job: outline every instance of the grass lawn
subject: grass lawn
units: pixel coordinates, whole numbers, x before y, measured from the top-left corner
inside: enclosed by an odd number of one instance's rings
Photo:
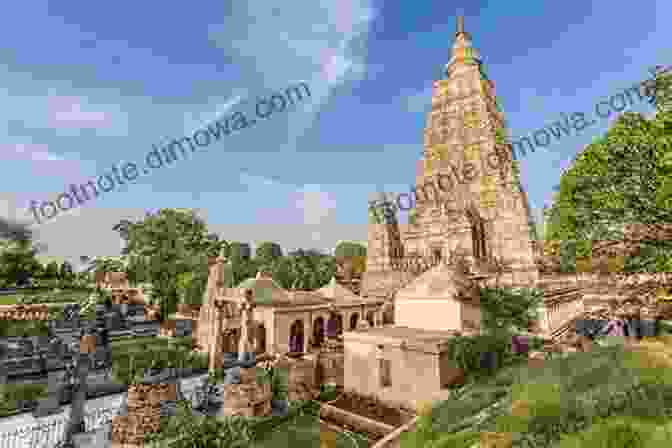
[[[59,292],[52,292],[48,290],[40,290],[36,291],[27,291],[20,293],[0,296],[0,305],[9,305],[17,303],[18,298],[23,297],[27,297],[33,300],[40,298],[40,300],[33,303],[52,303],[75,302],[79,302],[87,298],[91,294],[87,291],[75,290],[76,291],[63,290]]]
[[[142,337],[132,337],[112,342],[112,348],[118,348],[130,346],[157,345],[168,345],[168,340],[164,338],[159,338],[155,336],[146,336]]]
[[[254,444],[254,448],[275,448],[280,447],[303,448],[368,448],[369,444],[368,441],[355,434],[349,433],[336,433],[332,432],[326,427],[321,427],[318,417],[310,415],[301,415],[275,428]],[[321,430],[323,432],[322,439],[322,444],[320,434]]]
[[[191,340],[191,337],[175,338],[167,338],[152,336],[148,336],[144,337],[139,337],[135,338],[133,337],[115,341],[112,342],[111,345],[113,352],[125,352],[129,353],[134,352],[173,347],[174,340]]]
[[[426,426],[435,442],[434,448],[468,448],[486,432],[505,434],[517,440],[513,447],[532,446],[555,448],[604,448],[635,448],[672,447],[672,438],[666,440],[658,428],[672,420],[672,339],[664,342],[646,342],[637,350],[621,347],[595,347],[591,352],[570,354],[565,358],[547,361],[543,367],[529,367],[527,362],[514,364],[502,369],[493,376],[480,378],[462,388],[453,399],[434,404],[430,419]],[[416,432],[403,435],[401,448],[416,448],[425,446],[428,441],[427,436]],[[646,436],[657,431],[661,442],[647,441]],[[612,444],[610,437],[619,437],[624,441]],[[641,436],[642,444],[632,441]]]

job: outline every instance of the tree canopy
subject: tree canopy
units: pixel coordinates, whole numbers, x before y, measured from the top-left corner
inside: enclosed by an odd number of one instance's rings
[[[220,241],[217,235],[208,233],[205,222],[192,210],[172,209],[162,209],[155,213],[147,213],[143,219],[135,222],[125,220],[113,227],[127,243],[122,253],[129,256],[130,262],[136,266],[141,263],[145,275],[152,283],[152,300],[160,304],[160,317],[163,321],[175,310],[185,279],[179,275],[190,272],[203,272],[203,266],[207,267],[208,258],[217,255],[228,246],[227,241]]]
[[[620,116],[604,136],[594,142],[578,155],[570,169],[565,172],[557,189],[557,195],[548,217],[547,239],[575,243],[576,257],[600,256],[611,246],[621,243],[627,245],[625,270],[630,272],[643,271],[665,272],[672,269],[672,232],[669,226],[672,222],[672,121],[672,114],[661,101],[669,101],[670,80],[669,76],[656,76],[654,84],[656,115],[651,119],[640,114],[627,112]]]

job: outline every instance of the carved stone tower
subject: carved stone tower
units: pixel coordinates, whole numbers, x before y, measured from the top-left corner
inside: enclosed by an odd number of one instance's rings
[[[452,250],[459,249],[472,255],[475,259],[500,258],[508,262],[515,274],[508,276],[512,284],[533,284],[538,278],[529,230],[529,213],[526,195],[522,189],[514,167],[511,149],[504,139],[506,125],[504,116],[496,100],[494,83],[486,76],[479,53],[473,46],[471,36],[465,31],[463,18],[459,17],[451,58],[445,68],[446,78],[434,83],[431,112],[428,117],[424,141],[424,169],[416,178],[417,191],[416,224],[412,226],[406,246],[423,253],[439,250],[445,255]]]
[[[391,203],[394,200],[387,194],[382,193],[380,200],[371,204],[369,210],[369,215],[367,259],[367,272],[391,271],[395,265],[404,255],[404,251],[399,228],[396,212]]]
[[[414,220],[408,224],[398,224],[393,212],[397,205],[379,206],[370,215],[378,215],[378,224],[370,223],[364,291],[378,289],[373,283],[373,278],[394,276],[394,272],[382,272],[396,264],[395,255],[407,256],[411,254],[447,260],[452,253],[466,254],[477,260],[500,259],[512,269],[501,278],[502,284],[532,286],[538,279],[529,224],[530,214],[526,195],[521,186],[510,145],[505,136],[506,122],[496,99],[494,83],[486,76],[481,58],[464,26],[464,19],[459,17],[451,57],[445,67],[445,78],[433,83],[432,104],[424,134],[424,151],[416,178]],[[391,287],[394,282],[375,280],[378,284],[387,283]],[[384,208],[392,208],[392,212],[384,213]]]

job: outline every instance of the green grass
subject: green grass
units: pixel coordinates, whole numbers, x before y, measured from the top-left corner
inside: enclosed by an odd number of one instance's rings
[[[133,337],[115,341],[112,342],[112,348],[118,348],[136,346],[159,345],[163,345],[167,346],[169,342],[166,338],[159,338],[155,336],[147,336],[143,337]]]
[[[672,446],[672,425],[660,425],[642,420],[627,417],[625,418],[613,418],[598,422],[588,429],[575,434],[563,436],[562,440],[556,444],[554,448],[582,448],[586,447],[595,448],[666,448]]]
[[[288,447],[297,448],[311,448],[320,447],[320,434],[321,426],[318,417],[310,415],[300,415],[295,418],[284,423],[276,427],[253,444],[254,448]],[[327,448],[368,448],[369,444],[367,440],[356,434],[350,433],[336,433],[335,445],[327,444]],[[326,427],[321,430],[325,431]]]
[[[79,302],[87,298],[90,294],[90,292],[78,290],[74,291],[68,290],[64,290],[56,293],[46,290],[39,290],[37,291],[27,291],[20,293],[0,296],[0,304],[7,305],[16,304],[19,298],[24,297],[29,298],[31,303],[54,303],[75,302]],[[33,302],[39,298],[40,300]]]
[[[561,448],[639,447],[638,442],[626,442],[638,436],[631,434],[648,433],[670,419],[672,412],[672,363],[667,367],[647,355],[630,352],[620,347],[598,347],[590,352],[574,354],[547,362],[543,368],[529,368],[526,362],[506,367],[492,376],[476,378],[462,389],[453,399],[434,404],[432,413],[429,433],[413,432],[402,437],[402,448],[426,447],[428,440],[434,440],[432,448],[454,448],[471,446],[474,438],[484,431],[514,434],[529,441],[537,441],[535,446]],[[672,446],[669,441],[657,442],[643,440],[642,448]],[[623,436],[625,445],[608,441]],[[558,445],[568,434],[581,434]],[[658,439],[664,440],[664,434],[658,430]],[[512,412],[513,402],[520,411]],[[526,446],[519,443],[513,447]]]

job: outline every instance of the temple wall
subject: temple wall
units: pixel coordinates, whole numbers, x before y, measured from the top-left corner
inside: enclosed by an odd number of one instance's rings
[[[434,298],[423,299],[413,298],[406,299],[402,296],[395,299],[394,319],[396,325],[404,327],[441,331],[446,330],[460,330],[462,326],[461,323],[461,309],[460,302],[453,300],[442,300]]]

